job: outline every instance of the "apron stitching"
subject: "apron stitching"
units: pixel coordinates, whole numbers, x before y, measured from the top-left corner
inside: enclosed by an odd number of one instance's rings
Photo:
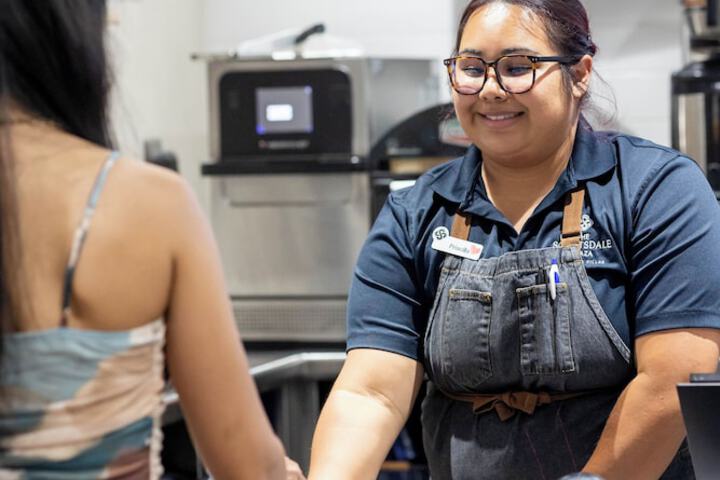
[[[443,267],[442,271],[446,272],[451,273],[457,272],[461,274],[473,277],[478,278],[492,279],[502,275],[520,274],[524,274],[536,272],[538,269],[538,267],[531,268],[527,268],[497,272],[496,271],[495,275],[489,274],[484,274],[476,273],[472,271],[465,270],[461,270],[457,268],[451,268]]]
[[[576,371],[575,353],[573,347],[573,315],[571,314],[572,310],[572,295],[570,295],[569,287],[565,283],[567,295],[566,294],[567,303],[565,306],[567,310],[568,319],[567,320],[567,348],[562,360],[563,366],[561,369],[562,373],[572,373]],[[569,363],[571,367],[565,367]]]
[[[442,352],[440,352],[440,358],[442,359],[446,358],[449,347],[449,341],[448,336],[446,333],[446,328],[450,320],[446,316],[450,305],[448,303],[445,307],[446,311],[442,321],[440,323],[440,332],[442,340]],[[454,370],[452,363],[441,360],[441,373],[447,377],[451,377]],[[448,296],[447,303],[450,302],[449,294],[450,288],[446,292],[442,292]]]
[[[561,403],[558,408],[556,412],[556,419],[561,429],[567,450],[572,461],[573,467],[573,471],[579,471],[578,466],[571,447],[565,426],[560,414],[564,404]]]
[[[496,272],[496,276],[510,275],[519,274],[535,273],[538,269],[538,267],[535,267],[531,268],[516,269],[512,270],[504,271],[497,273]]]
[[[542,468],[542,464],[540,460],[531,438],[527,430],[524,426],[520,426],[527,440],[534,457],[543,480],[547,480],[547,479]]]
[[[439,295],[436,295],[433,302],[433,306],[430,312],[430,316],[426,328],[424,338],[424,345],[425,354],[426,358],[430,358],[431,354],[430,350],[432,347],[432,343],[430,340],[430,333],[435,322],[436,312],[437,308],[439,308],[439,304],[441,303],[441,299]],[[447,277],[446,272],[441,272],[440,279],[443,282]],[[432,363],[428,361],[428,369],[432,369]],[[441,363],[441,370],[443,368]]]
[[[468,271],[464,271],[456,269],[452,269],[454,270],[444,270],[448,273],[457,273],[461,274],[475,278],[490,279],[495,278],[491,275],[479,274]]]
[[[630,350],[623,340],[622,340],[612,324],[607,317],[599,303],[594,296],[591,287],[589,287],[587,276],[583,268],[576,271],[579,277],[581,289],[593,312],[603,329],[626,362],[630,363],[630,358],[631,354]],[[590,288],[590,292],[588,292],[588,288]]]
[[[556,372],[560,360],[558,357],[557,341],[558,343],[557,328],[558,313],[557,311],[559,307],[560,299],[558,298],[556,302],[554,302],[551,310],[552,316],[552,320],[549,324],[549,329],[551,333],[552,342],[551,343],[552,357],[554,360],[553,364],[549,369]],[[559,288],[557,292],[559,298],[561,297],[561,291]],[[562,367],[558,370],[562,371]]]

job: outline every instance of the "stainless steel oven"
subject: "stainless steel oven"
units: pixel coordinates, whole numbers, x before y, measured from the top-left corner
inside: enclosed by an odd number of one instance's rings
[[[245,341],[343,342],[345,338],[345,305],[353,266],[372,221],[369,159],[370,147],[391,125],[436,101],[439,93],[436,60],[367,58],[363,57],[280,60],[226,56],[207,56],[210,106],[211,161],[202,166],[202,175],[208,181],[210,218],[219,246],[238,325]]]

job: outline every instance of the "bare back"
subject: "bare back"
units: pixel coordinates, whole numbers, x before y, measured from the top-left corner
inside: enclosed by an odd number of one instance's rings
[[[178,179],[170,172],[126,158],[120,158],[110,172],[99,198],[78,263],[72,286],[71,308],[67,324],[75,328],[105,330],[126,330],[149,322],[163,315],[169,302],[172,278],[172,232],[162,220],[173,221],[169,215],[175,196],[168,191],[177,188]],[[12,137],[17,183],[22,261],[20,266],[31,316],[21,319],[20,330],[48,329],[58,327],[65,274],[74,233],[80,222],[93,184],[110,152],[81,140],[45,127],[27,126],[14,127]]]
[[[247,361],[233,318],[220,263],[220,257],[210,227],[186,181],[171,171],[121,157],[107,174],[75,271],[67,327],[106,331],[129,330],[165,317],[165,357],[173,384],[180,397],[183,413],[200,454],[215,478],[285,479],[281,444],[273,434],[248,369]],[[18,198],[21,258],[19,268],[25,288],[24,297],[32,311],[21,318],[18,327],[21,331],[54,329],[60,326],[65,275],[74,235],[98,175],[111,152],[40,122],[10,128]]]

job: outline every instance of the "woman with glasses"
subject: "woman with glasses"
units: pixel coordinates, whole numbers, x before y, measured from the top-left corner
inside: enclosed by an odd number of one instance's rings
[[[272,432],[251,377],[224,287],[220,263],[211,232],[188,185],[175,173],[120,156],[112,150],[106,122],[108,79],[103,39],[106,13],[105,0],[0,1],[0,479],[160,479],[163,470],[160,463],[163,374],[166,364],[192,435],[204,461],[216,479],[286,479],[282,445]]]
[[[426,375],[428,381],[422,412],[424,443],[432,479],[555,479],[572,472],[588,472],[610,479],[694,479],[675,387],[691,373],[716,370],[720,340],[720,209],[699,167],[680,153],[628,135],[595,133],[583,118],[596,47],[591,38],[586,12],[579,0],[474,0],[467,6],[460,24],[454,56],[446,60],[457,118],[473,144],[465,156],[429,171],[411,188],[391,194],[359,257],[351,288],[348,312],[348,358],[323,410],[314,439],[310,479],[373,479],[407,417]]]

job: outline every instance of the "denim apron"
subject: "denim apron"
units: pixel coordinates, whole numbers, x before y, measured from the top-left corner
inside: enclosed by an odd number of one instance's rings
[[[422,411],[423,438],[432,480],[527,479],[555,480],[564,475],[581,470],[593,452],[610,413],[620,393],[635,374],[631,353],[605,314],[590,285],[580,252],[581,226],[584,193],[582,189],[568,194],[564,209],[560,247],[510,252],[495,258],[473,260],[447,255],[442,266],[436,295],[425,335],[425,364],[429,380]],[[688,449],[684,444],[662,479],[694,479]],[[467,241],[471,219],[459,212],[455,215],[451,236]],[[557,263],[560,281],[556,286],[555,298],[550,294],[549,273],[553,260]]]

